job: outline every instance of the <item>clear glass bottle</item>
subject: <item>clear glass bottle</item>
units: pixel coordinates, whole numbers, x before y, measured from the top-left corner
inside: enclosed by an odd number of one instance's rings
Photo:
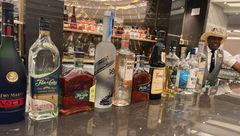
[[[161,98],[161,94],[165,89],[166,86],[165,85],[166,74],[165,71],[165,45],[163,44],[165,36],[165,31],[159,31],[157,34],[158,40],[154,47],[154,49],[151,55],[150,62],[149,60],[150,68],[149,72],[151,75],[151,91],[149,92],[150,94],[150,99],[159,99]]]
[[[165,90],[162,94],[163,97],[174,97],[175,87],[176,78],[177,72],[177,68],[180,60],[176,54],[176,49],[177,41],[173,40],[175,41],[171,41],[171,45],[169,54],[166,57],[166,75],[167,73],[166,78],[167,78],[166,81],[166,92]]]
[[[143,101],[145,101],[149,99],[150,83],[151,79],[151,75],[145,70],[144,69],[144,65],[143,63],[145,59],[145,56],[139,55],[137,55],[137,61],[136,68],[133,75],[132,99],[131,102],[133,103]]]
[[[0,58],[0,124],[7,124],[16,122],[20,121],[24,119],[25,111],[26,92],[27,88],[27,76],[25,67],[15,47],[14,42],[13,14],[14,8],[13,4],[2,2],[2,18],[1,35]],[[1,134],[3,134],[2,131],[1,129]]]
[[[131,101],[132,85],[132,81],[134,66],[135,54],[129,50],[128,45],[129,47],[129,43],[130,35],[128,34],[123,34],[122,37],[121,47],[116,57],[115,73],[114,82],[114,88],[113,97],[112,102],[113,100],[113,105],[118,106],[124,106],[129,105]]]
[[[175,91],[177,92],[181,92],[185,90],[186,88],[189,75],[189,65],[185,59],[185,53],[186,47],[181,47],[181,58],[178,66],[177,75],[175,86]]]
[[[49,25],[49,21],[41,16],[40,21],[40,33],[38,38],[31,47],[29,51],[29,75],[28,73],[29,79],[29,87],[31,98],[30,102],[29,117],[35,120],[39,120],[57,117],[58,115],[58,95],[60,88],[59,78],[60,72],[60,57],[58,49],[52,41],[50,37]]]
[[[198,65],[199,67],[197,57],[195,55],[195,51],[196,51],[193,47],[190,51],[190,58],[187,62],[189,65],[189,77],[187,83],[187,87],[186,85],[187,91],[186,89],[185,94],[191,94],[195,92],[196,92],[195,89],[196,84],[197,80],[198,70],[199,72]]]
[[[203,45],[205,44],[202,44],[205,42],[200,42],[198,47],[198,51],[196,56],[197,56],[198,61],[199,65],[198,67],[199,69],[197,77],[196,85],[195,90],[197,91],[199,90],[204,86],[203,79],[206,66],[206,55],[202,52],[204,51],[204,47],[207,47]]]
[[[83,62],[85,53],[77,51],[78,52],[74,52],[74,62],[75,68],[67,72],[63,75],[61,77],[62,98],[62,107],[63,107],[60,111],[62,114],[67,115],[79,112],[90,110],[94,108],[95,90],[95,79],[93,75],[83,69]]]
[[[112,98],[114,82],[115,61],[116,57],[116,50],[115,46],[111,43],[112,23],[113,16],[113,12],[107,11],[104,12],[104,16],[103,23],[104,21],[103,28],[104,26],[103,31],[104,31],[102,41],[96,47],[96,54],[95,58],[94,71],[96,78],[96,87],[95,104],[95,108],[108,108],[112,106]]]

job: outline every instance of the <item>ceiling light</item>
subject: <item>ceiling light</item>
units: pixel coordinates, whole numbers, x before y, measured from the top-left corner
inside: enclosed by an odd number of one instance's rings
[[[240,7],[240,3],[227,3],[228,6],[233,7]]]

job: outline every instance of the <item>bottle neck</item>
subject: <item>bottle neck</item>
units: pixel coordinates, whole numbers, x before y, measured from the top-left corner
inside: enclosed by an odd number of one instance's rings
[[[112,18],[111,20],[110,16],[104,16],[103,23],[103,37],[102,41],[106,41],[110,42],[111,40],[112,28],[112,24],[111,26],[112,22]]]
[[[73,14],[75,17],[75,5],[73,8]]]
[[[40,30],[39,35],[41,37],[50,36],[50,31],[46,30]]]

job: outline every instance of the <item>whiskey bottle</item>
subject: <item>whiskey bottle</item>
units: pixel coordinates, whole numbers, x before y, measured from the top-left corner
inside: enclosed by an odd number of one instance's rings
[[[150,69],[149,73],[151,74],[151,91],[149,92],[150,94],[150,99],[159,99],[161,98],[161,94],[165,88],[165,68],[165,45],[163,44],[165,35],[165,31],[160,31],[157,33],[158,39],[158,40],[155,46],[154,47],[149,63],[150,65]]]
[[[27,80],[25,67],[21,60],[19,55],[16,50],[14,45],[13,28],[13,4],[2,2],[2,25],[0,53],[0,124],[6,124],[16,122],[24,119],[25,109],[25,102],[26,94]]]
[[[60,111],[62,114],[67,115],[79,112],[90,110],[94,108],[95,90],[95,80],[93,76],[88,72],[84,70],[83,69],[84,52],[74,52],[74,62],[75,68],[67,72],[62,76],[61,77],[62,99],[62,107],[63,107]]]
[[[143,63],[145,59],[145,57],[140,55],[137,55],[137,60],[136,69],[135,69],[133,77],[132,98],[131,102],[133,103],[143,101],[145,101],[149,99],[150,83],[151,79],[151,75],[145,70],[144,69],[144,65]]]
[[[128,45],[129,47],[129,43],[130,35],[128,34],[123,34],[122,36],[121,47],[118,53],[117,52],[115,69],[114,86],[113,99],[112,101],[114,106],[124,106],[129,105],[131,101],[132,85],[132,81],[134,66],[135,54],[129,50]]]
[[[163,92],[162,96],[165,97],[172,97],[174,96],[175,86],[177,71],[177,67],[180,60],[179,59],[176,55],[176,49],[177,41],[171,41],[171,45],[169,54],[166,57],[166,79],[167,77],[166,82],[166,91]]]
[[[75,11],[75,6],[73,6],[73,12],[71,17],[71,21],[70,28],[73,29],[77,29],[77,25]]]
[[[115,46],[111,43],[112,23],[113,16],[113,12],[106,11],[105,13],[104,11],[104,16],[103,23],[104,21],[103,28],[104,26],[103,31],[104,31],[102,41],[96,47],[96,54],[95,58],[94,71],[96,78],[96,87],[95,106],[97,108],[108,108],[112,106],[112,98],[114,82],[114,74],[115,64],[116,54],[116,50]]]
[[[50,37],[49,25],[50,25],[48,20],[42,17],[40,19],[40,33],[38,38],[33,44],[29,50],[29,79],[29,88],[31,96],[30,106],[29,113],[29,117],[34,120],[39,120],[51,118],[58,116],[58,94],[60,86],[59,82],[60,66],[60,57],[58,49],[52,41]]]

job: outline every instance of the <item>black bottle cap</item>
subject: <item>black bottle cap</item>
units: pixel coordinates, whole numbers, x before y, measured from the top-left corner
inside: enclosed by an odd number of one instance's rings
[[[166,34],[167,33],[163,30],[159,30],[158,32],[157,30],[157,38],[161,38],[164,39]]]
[[[40,30],[49,31],[50,27],[50,25],[49,20],[43,17],[40,17]]]

